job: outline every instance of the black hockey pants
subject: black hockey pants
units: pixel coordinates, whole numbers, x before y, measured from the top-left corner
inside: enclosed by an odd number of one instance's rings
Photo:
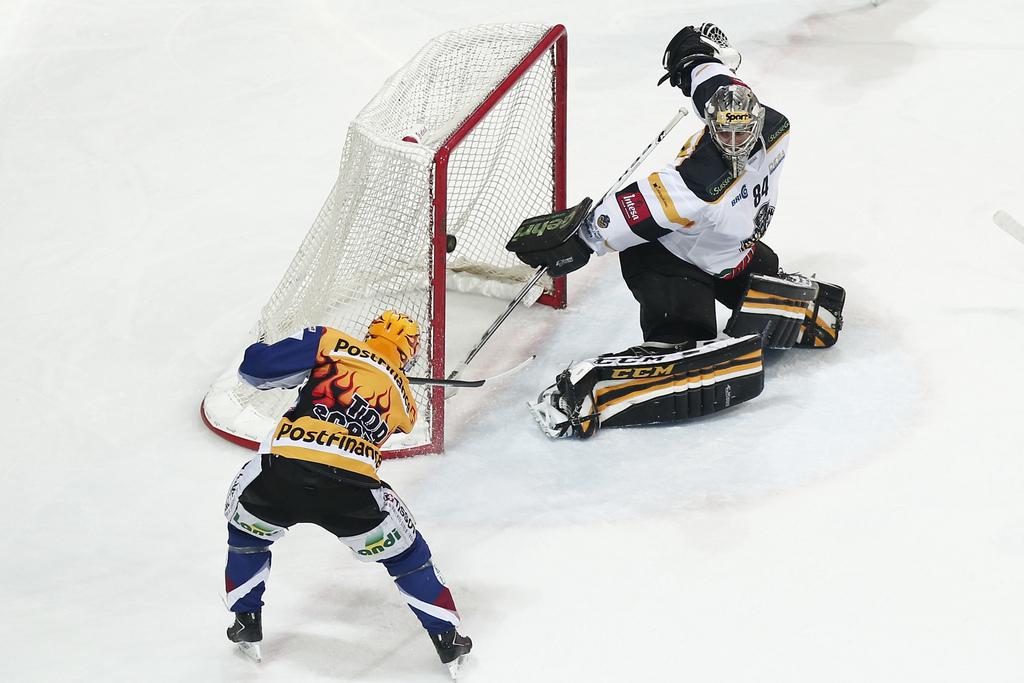
[[[640,322],[645,342],[688,343],[715,338],[717,334],[715,300],[732,309],[738,305],[753,274],[776,276],[779,270],[779,259],[771,248],[761,242],[757,244],[751,261],[744,270],[730,280],[718,278],[675,256],[656,241],[625,249],[619,254],[622,276],[640,307]]]
[[[388,515],[380,509],[371,489],[343,481],[324,473],[330,469],[324,466],[267,454],[262,454],[262,472],[241,492],[240,501],[249,512],[261,519],[278,526],[288,528],[298,523],[313,523],[340,537],[354,536],[374,528]]]

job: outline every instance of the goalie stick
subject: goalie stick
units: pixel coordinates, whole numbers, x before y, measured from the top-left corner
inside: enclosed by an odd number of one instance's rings
[[[1011,215],[1004,211],[998,209],[993,216],[993,220],[996,225],[1004,231],[1019,241],[1024,243],[1024,226],[1012,217]]]
[[[495,332],[547,272],[547,268],[542,267],[537,269],[531,278],[516,295],[502,314],[493,322],[467,356],[448,376],[448,380],[453,380],[464,371]],[[622,182],[632,174],[650,154],[667,136],[680,120],[688,114],[688,110],[681,106],[671,120],[645,148],[626,170],[619,177],[594,205],[595,207],[620,187]]]
[[[495,380],[512,374],[520,370],[533,360],[535,359],[536,355],[532,355],[517,365],[507,370],[489,377],[473,380],[463,380],[450,378],[407,377],[410,384],[417,385],[438,385],[452,387],[476,387],[483,386],[486,382]]]

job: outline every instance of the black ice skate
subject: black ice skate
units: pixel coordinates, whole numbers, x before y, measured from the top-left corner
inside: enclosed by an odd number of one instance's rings
[[[429,634],[442,663],[447,665],[453,680],[455,680],[466,656],[472,650],[472,642],[470,638],[460,635],[454,627],[449,631],[439,634]]]
[[[233,624],[226,629],[228,639],[237,644],[242,652],[257,662],[261,662],[261,651],[260,644],[262,637],[261,612],[242,612],[234,614],[235,619]]]

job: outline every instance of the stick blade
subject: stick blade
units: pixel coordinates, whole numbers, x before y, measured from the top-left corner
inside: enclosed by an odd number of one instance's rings
[[[1024,226],[1005,211],[999,210],[993,216],[993,220],[996,225],[1019,241],[1024,243]]]

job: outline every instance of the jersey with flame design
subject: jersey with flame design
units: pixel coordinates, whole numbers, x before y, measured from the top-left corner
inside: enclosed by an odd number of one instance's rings
[[[256,343],[247,348],[239,373],[244,380],[260,389],[302,386],[296,401],[261,446],[261,451],[329,466],[354,483],[375,487],[379,485],[380,446],[396,431],[408,433],[416,422],[417,410],[406,375],[363,342],[332,328],[317,326],[271,345]]]

